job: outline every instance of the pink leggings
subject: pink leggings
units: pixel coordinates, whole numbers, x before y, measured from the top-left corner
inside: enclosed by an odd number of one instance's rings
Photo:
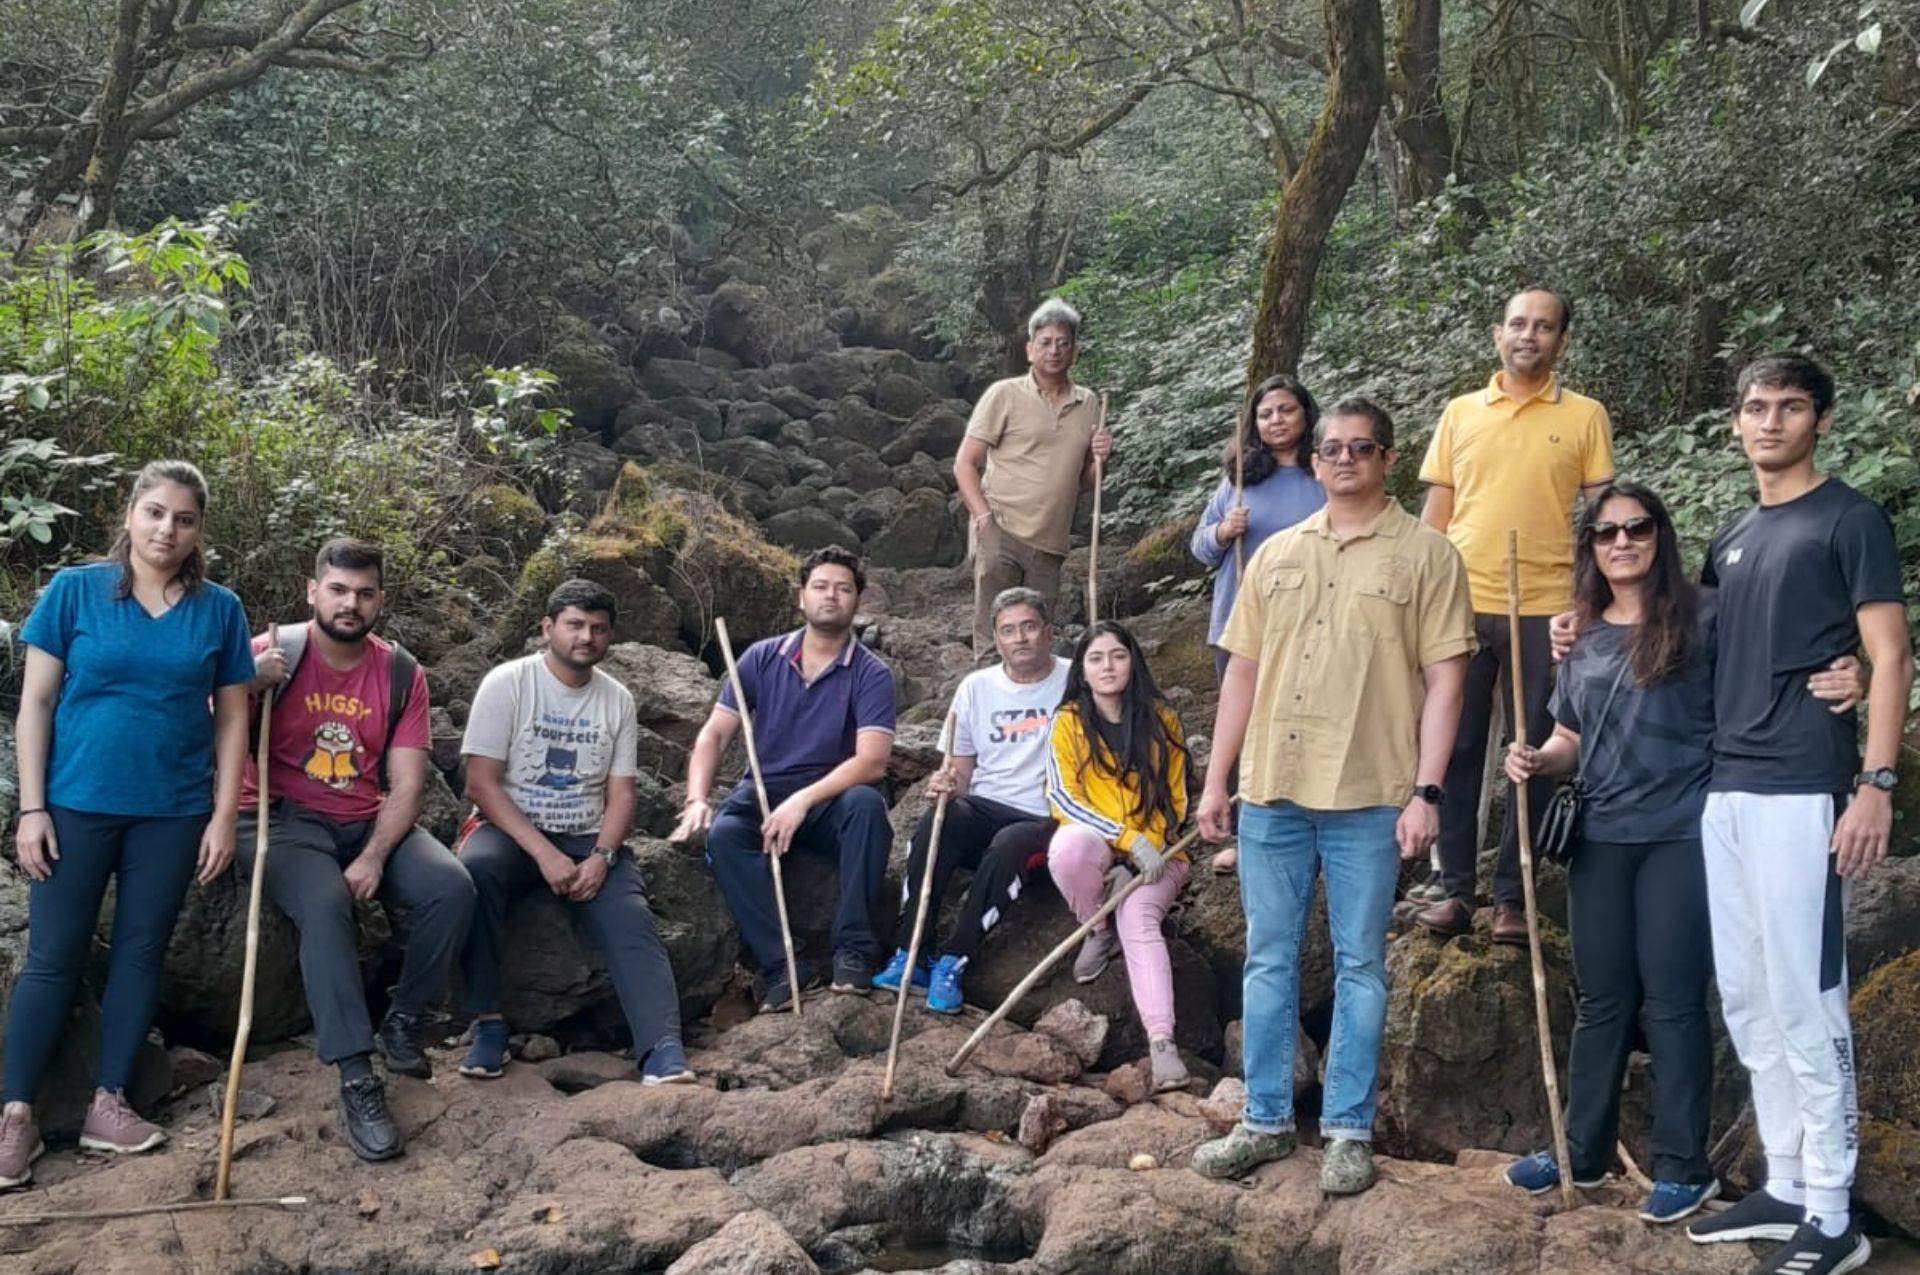
[[[1131,994],[1150,1039],[1173,1037],[1175,1019],[1170,957],[1161,928],[1165,915],[1189,874],[1185,860],[1175,860],[1158,883],[1139,886],[1114,914],[1127,968]],[[1084,922],[1098,910],[1106,898],[1105,877],[1114,862],[1114,850],[1096,834],[1080,825],[1063,824],[1053,833],[1048,852],[1049,871],[1076,918]]]

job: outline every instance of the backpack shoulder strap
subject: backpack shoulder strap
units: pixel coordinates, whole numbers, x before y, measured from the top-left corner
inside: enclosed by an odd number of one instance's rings
[[[389,789],[387,760],[391,750],[394,733],[407,707],[418,661],[405,647],[396,641],[391,644],[391,656],[389,686],[389,699],[385,739],[377,765],[377,777],[380,790],[384,793]]]
[[[284,651],[287,657],[289,682],[297,671],[308,647],[309,629],[305,623],[290,625],[273,625],[273,642]]]

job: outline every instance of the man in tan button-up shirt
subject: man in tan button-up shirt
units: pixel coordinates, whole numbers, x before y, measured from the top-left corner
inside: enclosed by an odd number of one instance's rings
[[[1025,585],[1053,601],[1069,544],[1070,528],[1079,492],[1093,486],[1093,460],[1111,455],[1112,435],[1099,425],[1096,395],[1071,380],[1081,316],[1062,301],[1052,298],[1028,319],[1028,374],[995,382],[977,402],[953,467],[958,491],[970,514],[975,583],[974,644],[976,656],[993,652],[989,610],[992,599],[1005,589]]]
[[[1328,496],[1324,509],[1268,539],[1252,557],[1221,643],[1229,653],[1199,818],[1203,834],[1218,841],[1228,835],[1228,769],[1240,761],[1239,871],[1248,926],[1244,983],[1246,1108],[1233,1133],[1196,1151],[1193,1167],[1209,1177],[1235,1177],[1293,1150],[1292,1065],[1297,1020],[1299,947],[1317,873],[1324,868],[1330,927],[1338,973],[1320,1128],[1328,1142],[1320,1183],[1330,1194],[1351,1194],[1372,1185],[1371,1142],[1377,1059],[1386,1013],[1385,936],[1401,858],[1424,857],[1439,832],[1440,788],[1458,722],[1468,655],[1475,649],[1472,609],[1463,561],[1445,536],[1406,513],[1386,495],[1385,480],[1395,456],[1391,418],[1367,400],[1349,399],[1324,412],[1316,429],[1314,469]]]

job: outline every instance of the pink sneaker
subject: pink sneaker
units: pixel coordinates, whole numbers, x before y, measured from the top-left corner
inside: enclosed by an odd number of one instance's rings
[[[32,1162],[42,1155],[45,1149],[36,1126],[30,1114],[24,1112],[0,1117],[0,1188],[12,1188],[25,1185],[32,1180]]]
[[[148,1151],[166,1141],[166,1133],[157,1126],[140,1118],[126,1102],[123,1095],[97,1089],[82,1128],[79,1145],[86,1149],[122,1154],[133,1154]]]

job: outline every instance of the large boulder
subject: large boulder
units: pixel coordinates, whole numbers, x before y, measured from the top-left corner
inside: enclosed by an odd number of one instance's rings
[[[712,448],[715,466],[720,472],[768,492],[774,492],[786,486],[791,476],[788,458],[778,448],[759,438],[737,437],[725,439]]]
[[[924,452],[915,452],[909,460],[896,466],[892,479],[892,485],[904,493],[926,489],[944,496],[953,484],[951,468],[940,463]]]
[[[889,371],[880,376],[875,385],[873,400],[875,406],[890,416],[898,418],[909,418],[922,409],[937,401],[934,393],[917,377]]]
[[[1205,868],[1206,855],[1197,854],[1198,867],[1183,897],[1183,906],[1176,922],[1177,931],[1206,959],[1213,972],[1222,1014],[1230,1020],[1242,1017],[1242,984],[1246,954],[1246,923],[1237,876],[1213,873]],[[1317,882],[1299,958],[1298,1014],[1316,1022],[1331,1006],[1333,990],[1333,956],[1327,920],[1324,881]]]
[[[738,401],[728,407],[725,414],[727,435],[738,437],[751,437],[770,442],[776,440],[783,428],[793,423],[789,415],[774,404],[762,401]]]
[[[719,685],[701,661],[684,653],[641,644],[629,643],[613,645],[600,668],[627,687],[634,696],[638,725],[685,747],[690,747],[716,701]]]
[[[696,361],[668,358],[654,358],[649,360],[640,375],[640,385],[652,398],[664,400],[682,397],[711,400],[721,387],[722,373]]]
[[[706,338],[709,343],[749,363],[761,365],[832,349],[838,341],[816,317],[784,308],[766,287],[731,279],[719,287],[708,300],[706,319]]]
[[[77,1132],[88,1108],[99,1067],[100,1014],[96,979],[90,979],[78,992],[59,1041],[46,1067],[34,1100],[36,1122],[43,1134],[66,1136]],[[0,1054],[7,1049],[8,1008],[14,986],[26,963],[29,885],[12,871],[0,871]],[[148,1109],[171,1088],[171,1070],[166,1049],[150,1036],[140,1049],[128,1097],[137,1108]],[[0,786],[13,784],[11,731],[0,732]],[[0,807],[0,827],[10,823],[12,806]]]
[[[878,565],[896,567],[951,566],[961,561],[966,555],[966,536],[950,510],[944,492],[922,488],[907,493],[897,510],[873,540],[870,557]]]
[[[1390,992],[1380,1067],[1379,1143],[1391,1154],[1424,1159],[1450,1159],[1465,1148],[1486,1148],[1522,1154],[1550,1144],[1551,1132],[1542,1079],[1529,958],[1525,948],[1492,945],[1488,940],[1489,909],[1480,915],[1474,935],[1441,943],[1423,932],[1408,933],[1391,942],[1387,963]],[[1573,1018],[1569,953],[1564,936],[1550,925],[1543,937],[1547,969],[1547,997],[1554,1040],[1568,1041]]]
[[[1920,1235],[1920,1069],[1920,1055],[1913,1046],[1920,1033],[1920,952],[1914,952],[1880,967],[1859,986],[1851,1001],[1860,1115],[1860,1155],[1855,1189],[1860,1199],[1883,1218],[1911,1234]]]
[[[925,452],[937,460],[949,460],[956,454],[965,435],[968,418],[951,402],[931,402],[917,410],[909,421],[881,450],[882,459],[891,464],[903,463],[917,452]]]
[[[1920,928],[1914,920],[1920,916],[1920,857],[1889,858],[1864,878],[1852,883],[1845,924],[1849,972],[1856,987],[1874,969],[1920,946]]]
[[[601,433],[611,427],[621,408],[636,392],[634,381],[625,361],[609,342],[584,321],[568,314],[558,317],[549,330],[543,362],[558,378],[561,398],[577,425]]]
[[[814,418],[817,432],[855,442],[870,450],[877,451],[893,440],[901,427],[899,422],[872,407],[863,399],[849,395],[836,402],[830,414]]]
[[[1150,610],[1165,592],[1180,584],[1203,577],[1207,571],[1190,551],[1191,538],[1198,520],[1197,515],[1173,519],[1152,528],[1127,547],[1117,566],[1104,563],[1102,595],[1113,599],[1114,614],[1125,617]]]
[[[859,537],[829,510],[810,500],[804,505],[774,514],[763,522],[764,533],[774,542],[802,552],[836,544],[847,547],[859,544]]]
[[[583,578],[606,587],[614,596],[618,610],[614,630],[615,641],[678,644],[683,623],[676,602],[650,575],[663,567],[664,547],[650,529],[628,523],[607,521],[588,534],[558,537],[534,553],[523,567],[514,595],[494,630],[500,649],[515,653],[525,640],[537,633],[550,591],[569,578]]]

